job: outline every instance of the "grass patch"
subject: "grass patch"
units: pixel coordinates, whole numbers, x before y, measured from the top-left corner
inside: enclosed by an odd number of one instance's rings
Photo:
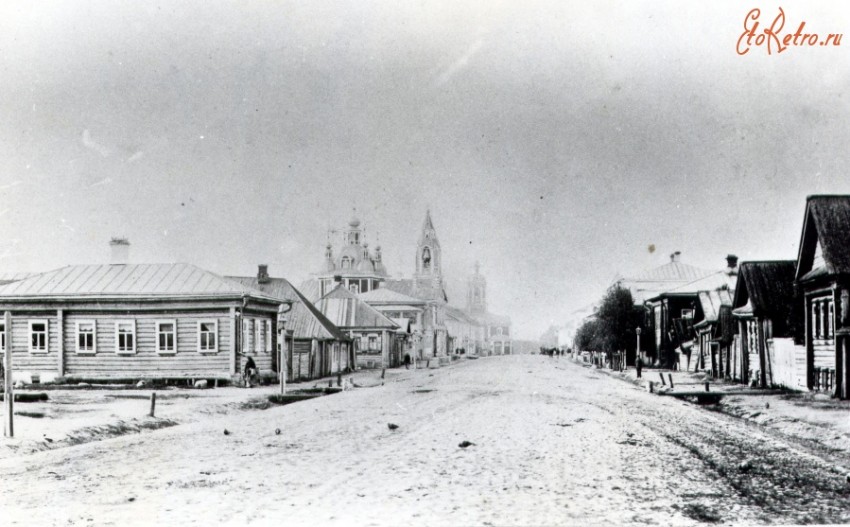
[[[14,414],[20,416],[24,417],[37,418],[43,418],[45,417],[45,413],[41,412],[19,411],[15,411]]]
[[[697,503],[695,504],[687,504],[682,509],[682,513],[689,518],[698,521],[705,523],[718,523],[722,521],[722,516],[717,511],[702,504]]]

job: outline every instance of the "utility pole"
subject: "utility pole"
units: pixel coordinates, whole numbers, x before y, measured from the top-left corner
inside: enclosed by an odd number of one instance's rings
[[[287,358],[287,347],[285,325],[287,318],[286,314],[292,309],[293,303],[290,299],[279,306],[278,313],[278,332],[282,339],[280,349],[279,371],[280,379],[280,394],[285,396],[286,390],[286,380],[288,367]]]
[[[12,370],[12,337],[11,325],[12,323],[11,312],[6,311],[4,315],[4,345],[5,350],[4,363],[5,374],[4,385],[5,433],[5,437],[14,437],[14,425],[13,421],[14,409],[14,400]]]

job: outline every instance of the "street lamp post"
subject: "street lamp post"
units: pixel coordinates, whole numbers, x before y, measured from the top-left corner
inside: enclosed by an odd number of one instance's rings
[[[285,328],[285,324],[287,321],[287,315],[291,310],[293,305],[292,301],[287,301],[279,306],[277,319],[278,325],[278,332],[280,336],[280,351],[279,364],[280,386],[280,394],[285,396],[286,390],[286,381],[288,366],[286,358],[287,352],[287,348]]]
[[[637,326],[636,331],[636,363],[638,359],[639,361],[640,353],[640,340],[641,328]]]

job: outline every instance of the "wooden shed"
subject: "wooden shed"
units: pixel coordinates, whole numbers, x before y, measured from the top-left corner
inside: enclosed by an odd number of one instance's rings
[[[351,335],[359,343],[357,354],[357,368],[369,368],[395,367],[401,364],[400,350],[404,348],[398,340],[406,338],[401,334],[397,333],[398,325],[343,286],[339,285],[317,301],[316,306],[332,323],[346,333]]]
[[[738,326],[739,341],[731,360],[733,366],[733,379],[746,383],[754,381],[761,386],[768,386],[772,384],[773,368],[767,352],[769,341],[774,338],[784,338],[793,336],[796,323],[795,318],[795,299],[794,290],[795,260],[781,261],[750,261],[741,263],[740,278],[733,302],[733,316]]]
[[[286,279],[270,277],[266,266],[260,265],[257,277],[227,277],[243,285],[256,289],[267,295],[280,300],[292,302],[292,308],[285,323],[287,368],[287,377],[289,381],[314,379],[330,375],[354,370],[356,366],[355,352],[352,340],[332,322],[310,301]],[[277,372],[277,360],[273,366]]]

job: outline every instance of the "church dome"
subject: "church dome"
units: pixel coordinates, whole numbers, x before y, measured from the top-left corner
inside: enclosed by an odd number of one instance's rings
[[[372,273],[375,269],[373,264],[371,260],[367,258],[363,258],[357,266],[357,270],[359,271]]]
[[[355,216],[353,216],[349,222],[349,227],[357,229],[360,225],[360,220]]]

